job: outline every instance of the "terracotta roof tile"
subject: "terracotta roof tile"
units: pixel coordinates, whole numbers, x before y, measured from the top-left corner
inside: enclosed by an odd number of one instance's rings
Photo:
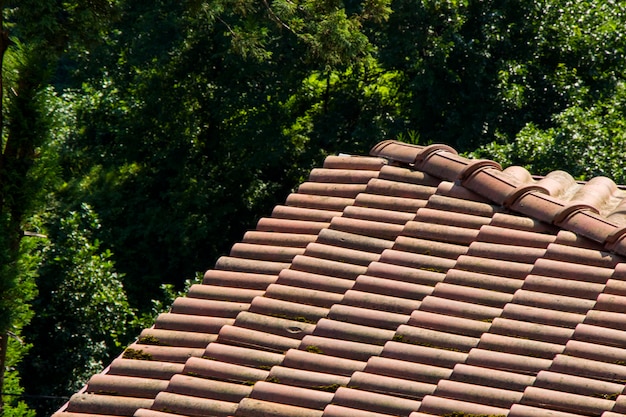
[[[465,198],[459,198],[443,195],[435,194],[428,199],[427,207],[436,210],[449,211],[454,213],[458,213],[484,217],[490,217],[496,214],[496,213],[504,211],[501,207],[490,204],[485,202],[475,201],[473,194]]]
[[[224,326],[221,330],[217,340],[220,343],[265,350],[272,352],[283,352],[299,345],[299,340],[289,337],[276,335],[263,331],[244,328],[236,326]]]
[[[208,343],[216,340],[217,336],[213,334],[199,333],[194,330],[192,331],[180,331],[151,328],[149,329],[145,329],[140,333],[139,342],[143,344],[155,344],[169,346],[173,346],[195,348],[200,348],[204,349]]]
[[[321,183],[308,181],[301,184],[298,188],[298,193],[304,196],[315,196],[310,199],[324,202],[329,197],[337,197],[341,198],[352,199],[365,190],[366,186],[365,184],[337,183]]]
[[[372,262],[376,261],[381,257],[378,253],[346,248],[329,244],[312,243],[307,246],[307,255],[314,258],[323,259],[345,263],[350,263],[366,267],[368,265]]]
[[[183,372],[184,364],[173,363],[169,362],[161,362],[152,360],[125,359],[121,357],[114,360],[107,369],[106,375],[115,375],[153,379],[169,380],[172,376]]]
[[[495,334],[509,335],[521,338],[554,343],[564,344],[573,336],[574,329],[526,321],[522,321],[506,318],[495,318],[489,331]]]
[[[320,318],[326,316],[328,312],[327,308],[297,302],[287,301],[275,298],[265,297],[258,297],[253,300],[250,311],[263,316],[289,320],[282,323],[288,327],[292,327],[294,321],[311,324]],[[241,326],[250,321],[244,319],[248,316],[241,316],[241,320],[235,323],[235,326]],[[270,325],[274,320],[266,322],[266,325]],[[281,323],[276,326],[282,327]],[[259,317],[259,321],[263,319]]]
[[[463,382],[447,380],[442,380],[437,386],[436,395],[444,398],[482,404],[489,406],[509,409],[511,405],[519,402],[522,398],[523,394],[516,391],[474,384],[469,382]]]
[[[346,263],[346,262],[317,258],[304,255],[295,257],[291,267],[299,271],[310,272],[310,273],[353,280],[357,276],[366,272],[366,266],[357,264]]]
[[[382,346],[375,344],[370,344],[362,342],[358,342],[312,335],[304,337],[301,342],[299,348],[311,352],[342,358],[350,359],[358,361],[365,361],[371,357],[380,355],[383,350]]]
[[[512,294],[523,285],[523,280],[498,276],[496,280],[493,275],[457,269],[448,270],[446,277],[446,283],[463,285],[469,287],[484,289]]]
[[[612,411],[618,412],[622,412],[620,413],[626,412],[626,396],[622,395],[620,395],[616,398],[615,405]]]
[[[309,179],[311,181],[323,183],[339,183],[362,184],[367,184],[370,179],[378,173],[375,171],[360,171],[347,169],[338,169],[314,168],[311,172]]]
[[[165,346],[153,345],[140,342],[131,344],[122,354],[122,358],[145,360],[163,362],[185,363],[190,357],[201,357],[204,349],[195,347]]]
[[[243,302],[247,303],[255,297],[263,294],[263,290],[248,289],[245,287],[239,287],[237,288],[225,286],[214,286],[206,284],[205,285],[193,284],[190,288],[187,295],[188,297],[226,301],[237,302]]]
[[[230,364],[241,365],[252,368],[267,369],[272,366],[280,364],[283,359],[283,355],[271,352],[243,347],[222,344],[217,342],[214,342],[208,345],[204,353],[203,358]]]
[[[335,292],[331,292],[314,289],[308,289],[280,284],[271,284],[268,288],[265,294],[268,297],[285,301],[321,307],[325,308],[329,308],[333,305],[341,300],[343,296]]]
[[[297,234],[306,234],[315,235],[330,225],[326,222],[303,220],[269,218],[261,218],[257,224],[257,230],[265,232],[273,232]]]
[[[301,387],[326,391],[330,390],[334,391],[337,387],[348,383],[350,378],[347,376],[337,375],[333,373],[322,372],[310,370],[306,370],[295,368],[290,368],[283,366],[274,366],[270,372],[268,380],[277,383],[283,384],[288,387],[292,386]]]
[[[599,398],[615,398],[622,393],[624,386],[620,384],[570,375],[563,374],[547,371],[542,371],[538,373],[535,386],[541,388],[550,388],[565,392]]]
[[[171,308],[171,312],[177,314],[196,315],[201,316],[218,317],[231,318],[236,316],[241,311],[248,308],[249,304],[236,302],[203,299],[187,297],[179,297],[174,302]]]
[[[185,375],[176,375],[171,380],[166,391],[176,394],[213,399],[229,402],[238,402],[243,398],[249,396],[252,390],[251,386],[235,383],[208,379]]]
[[[460,363],[454,366],[453,375],[449,376],[452,380],[468,383],[473,383],[482,386],[500,388],[505,390],[522,392],[528,386],[532,385],[535,381],[535,376],[483,367],[475,366]]]
[[[70,400],[66,409],[69,413],[86,414],[108,414],[118,416],[132,416],[137,409],[142,408],[149,408],[153,405],[153,400],[149,399],[133,397],[126,397],[118,395],[94,394],[79,393],[73,395]]]
[[[441,181],[439,178],[431,176],[423,172],[413,170],[407,167],[399,167],[390,165],[386,165],[380,168],[379,178],[384,179],[398,183],[413,184],[429,187],[437,188]],[[427,192],[420,198],[428,199],[434,190],[430,189],[422,189]],[[382,190],[382,194],[389,195],[388,190]],[[376,181],[372,181],[369,185],[378,183]],[[411,197],[409,194],[403,197]]]
[[[576,414],[572,413],[546,409],[546,407],[534,407],[520,404],[516,404],[511,407],[508,417],[582,417],[582,414]]]
[[[488,415],[506,415],[508,412],[508,408],[494,407],[483,403],[488,401],[486,401],[479,403],[442,397],[432,395],[424,398],[419,409],[421,413],[435,415],[439,415],[450,414],[456,412],[461,412],[469,414]]]
[[[250,312],[242,311],[237,317],[234,326],[242,328],[255,330],[283,337],[297,339],[301,339],[304,335],[312,333],[315,328],[314,324],[303,322],[303,320],[294,320]]]
[[[435,384],[441,379],[446,379],[450,377],[452,370],[444,367],[431,365],[420,363],[412,363],[397,359],[374,356],[369,359],[365,368],[365,371],[371,374],[395,377],[431,384]]]
[[[464,363],[467,359],[467,354],[456,350],[441,349],[434,347],[409,344],[393,341],[385,344],[384,351],[379,355],[382,357],[391,358],[403,361],[449,368],[453,368],[455,364]]]
[[[256,289],[263,290],[271,283],[275,281],[277,277],[274,275],[254,273],[247,273],[239,271],[210,270],[205,273],[203,280],[203,284],[208,285],[220,284],[226,287],[232,288],[251,289]]]
[[[578,313],[563,311],[551,308],[544,308],[511,303],[504,307],[502,317],[522,321],[526,321],[532,323],[554,325],[561,327],[568,327],[573,328],[584,320],[585,316]],[[526,296],[530,296],[542,293],[534,293],[532,294],[524,293],[521,300],[524,301]],[[568,302],[573,300],[562,299],[556,301]],[[548,297],[542,301],[550,302],[551,297]]]
[[[322,210],[341,211],[345,207],[354,204],[354,199],[342,197],[311,195],[297,193],[293,193],[288,196],[286,202],[288,206]]]
[[[393,339],[406,343],[434,347],[438,349],[459,351],[462,352],[468,352],[478,344],[480,338],[456,334],[442,330],[434,330],[423,327],[400,325]],[[443,317],[441,321],[445,321]]]
[[[391,210],[412,215],[413,216],[418,209],[425,207],[427,201],[419,199],[407,198],[403,196],[388,196],[362,193],[358,195],[355,201],[355,205],[362,207],[368,207],[372,209],[387,210]],[[384,188],[393,182],[388,181],[383,182],[380,179],[381,183],[377,186]],[[374,192],[379,191],[370,186],[368,190]],[[429,192],[428,188],[425,192]]]
[[[538,240],[537,244],[542,245],[543,237],[551,242],[553,241],[550,237],[540,236],[544,234],[553,235],[562,232],[554,225],[542,222],[537,219],[505,213],[495,213],[491,219],[490,225],[493,226],[507,229],[514,233],[518,230],[523,231],[533,232]],[[576,238],[576,234],[571,234],[574,239]],[[529,246],[534,247],[534,245]]]
[[[538,179],[522,167],[501,167],[492,161],[466,159],[446,145],[419,146],[386,140],[373,148],[370,157],[330,156],[283,204],[279,205],[238,243],[182,297],[101,374],[95,376],[54,417],[126,416],[145,417],[205,416],[244,417],[422,417],[460,412],[513,417],[626,417],[626,280],[626,192],[607,177],[581,183],[559,170]]]
[[[417,210],[416,221],[435,224],[439,224],[449,226],[454,226],[469,229],[480,229],[481,227],[490,223],[491,219],[486,217],[459,212],[449,211],[440,211],[434,208],[424,207]]]
[[[525,339],[496,334],[485,333],[481,338],[478,348],[487,350],[524,355],[528,355],[539,358],[550,359],[556,355],[563,352],[565,347],[559,344],[529,339]]]
[[[366,362],[332,356],[319,354],[316,349],[316,353],[297,349],[290,349],[286,354],[282,363],[285,367],[312,371],[316,371],[334,375],[349,376],[355,372],[365,369]]]
[[[316,389],[311,389],[261,381],[255,384],[252,398],[278,403],[282,403],[312,409],[323,410],[326,406],[333,398],[333,393]]]
[[[380,413],[362,410],[357,410],[352,408],[339,406],[337,405],[331,404],[326,407],[323,416],[326,417],[392,417],[388,414],[382,414]]]
[[[499,352],[477,348],[468,353],[467,364],[482,367],[528,375],[534,375],[538,372],[549,368],[552,362],[552,360],[533,357],[522,354],[516,354],[505,352]]]
[[[183,374],[196,376],[220,381],[249,384],[267,378],[269,374],[269,370],[253,368],[249,366],[234,364],[213,359],[207,358],[191,358],[185,364]]]
[[[438,305],[443,312],[432,312],[432,306],[425,307],[423,302],[420,310],[414,311],[409,321],[408,325],[428,329],[439,330],[450,333],[473,337],[478,337],[489,330],[491,324],[489,320],[480,320],[484,316],[479,313],[474,314],[479,317],[477,318],[466,317],[475,315],[465,311],[455,311],[456,304],[449,307]],[[442,304],[449,304],[445,300]],[[439,299],[436,301],[441,301],[444,299]],[[434,299],[433,296],[428,299]]]
[[[572,412],[577,412],[582,414],[597,415],[605,411],[610,411],[614,406],[615,402],[608,399],[575,394],[543,388],[533,387],[528,387],[525,391],[521,401],[523,403],[532,406],[538,406],[559,411]]]
[[[156,396],[152,409],[180,415],[186,415],[200,417],[210,415],[208,416],[224,417],[232,415],[238,407],[238,403],[201,398],[201,397],[183,395],[166,392],[161,392]]]
[[[304,253],[304,248],[295,248],[279,246],[274,246],[262,244],[238,243],[231,248],[230,256],[236,258],[244,258],[254,260],[281,262],[291,262],[294,257],[303,253]],[[281,265],[279,271],[282,269],[283,265]]]
[[[503,308],[507,303],[511,302],[513,297],[510,293],[475,287],[460,285],[452,283],[443,282],[437,284],[434,289],[433,295],[449,300],[459,301],[468,303],[477,304],[477,309],[481,306],[493,307],[499,309]],[[500,311],[492,310],[490,315],[488,310],[480,314],[484,315],[485,319],[499,315]],[[427,309],[425,305],[423,310]]]
[[[324,168],[331,169],[357,171],[362,170],[375,172],[374,174],[369,174],[373,176],[387,164],[387,160],[383,158],[366,157],[358,158],[354,158],[348,155],[344,156],[339,156],[331,155],[326,158],[324,162]],[[358,172],[352,174],[359,174]]]
[[[395,330],[398,325],[405,323],[408,319],[407,315],[394,312],[384,311],[377,309],[349,305],[335,304],[330,310],[328,318],[335,320],[340,321],[377,328],[391,330]]]
[[[114,395],[122,391],[128,396],[142,398],[154,398],[160,392],[165,390],[168,385],[168,381],[159,379],[150,379],[141,377],[121,376],[106,374],[101,374],[92,376],[84,392],[91,393],[98,393],[102,394],[107,393]]]
[[[420,403],[419,401],[398,397],[391,395],[362,390],[353,388],[341,387],[335,393],[333,400],[333,404],[358,410],[371,411],[384,414],[395,415],[405,415],[419,407]]]
[[[393,242],[388,240],[374,238],[372,237],[355,234],[353,234],[332,229],[326,229],[321,231],[317,238],[317,243],[323,244],[334,245],[335,247],[359,250],[366,252],[379,253],[385,249],[393,247]]]
[[[293,269],[286,269],[281,272],[278,278],[281,285],[285,285],[297,288],[307,288],[322,291],[341,294],[353,286],[354,281],[349,279],[330,277],[305,271],[300,271]]]

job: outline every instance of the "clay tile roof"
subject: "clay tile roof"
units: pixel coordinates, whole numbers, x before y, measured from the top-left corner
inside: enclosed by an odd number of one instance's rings
[[[559,170],[539,179],[520,167],[502,168],[493,161],[466,159],[444,144],[422,147],[387,140],[374,147],[368,157],[331,156],[293,193],[225,256],[181,298],[101,374],[93,376],[83,390],[75,395],[54,417],[128,416],[145,417],[205,416],[233,417],[418,417],[471,414],[516,417],[626,417],[626,261],[626,192],[604,177],[581,183]]]

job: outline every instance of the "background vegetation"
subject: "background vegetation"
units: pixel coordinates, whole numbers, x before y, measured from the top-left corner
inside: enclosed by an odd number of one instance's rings
[[[159,306],[168,305],[175,291],[208,267],[292,189],[329,153],[365,153],[378,141],[394,137],[419,143],[442,142],[471,155],[524,166],[538,174],[563,168],[582,180],[602,174],[624,184],[626,108],[625,53],[626,2],[606,0],[210,0],[0,0],[2,71],[0,124],[0,369],[3,413],[12,416],[49,414],[149,324]]]

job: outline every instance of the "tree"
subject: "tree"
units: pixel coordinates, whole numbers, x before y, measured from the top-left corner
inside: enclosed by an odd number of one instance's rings
[[[33,303],[33,310],[37,313],[25,330],[24,334],[32,345],[29,358],[20,368],[24,375],[37,375],[37,381],[28,378],[24,383],[30,395],[48,395],[66,397],[80,388],[93,373],[100,372],[109,361],[123,349],[137,329],[133,324],[136,318],[134,310],[130,308],[122,283],[111,259],[113,253],[101,247],[101,243],[93,238],[93,233],[101,227],[96,215],[86,204],[79,209],[59,219],[50,219],[46,222],[50,225],[46,243],[41,249],[41,264],[39,268],[37,283],[39,295]],[[46,404],[36,403],[40,415],[52,413],[61,404]]]
[[[0,28],[3,34],[0,49],[2,65],[0,76],[3,80],[10,79],[4,72],[6,63],[9,59],[13,60],[11,68],[18,74],[11,84],[11,95],[4,96],[5,88],[0,89],[0,100],[3,104],[0,121],[0,308],[0,392],[4,392],[4,375],[7,363],[7,353],[11,333],[15,331],[16,323],[21,321],[21,305],[29,300],[21,285],[19,269],[21,240],[23,236],[22,226],[37,200],[37,184],[41,181],[40,172],[35,165],[37,151],[47,136],[46,117],[42,107],[45,102],[45,93],[40,82],[44,69],[30,61],[30,52],[24,49],[17,50],[8,57],[8,35],[5,28]],[[0,413],[4,412],[4,400],[0,395]],[[2,14],[6,9],[2,4]]]
[[[77,126],[61,154],[67,186],[61,197],[71,211],[84,200],[95,209],[104,226],[96,236],[107,243],[116,255],[116,267],[123,272],[131,304],[141,309],[149,306],[163,280],[177,284],[207,268],[262,215],[267,215],[278,200],[283,199],[309,169],[330,151],[366,151],[377,139],[367,133],[372,124],[382,131],[383,119],[376,114],[377,100],[391,102],[389,95],[369,86],[385,78],[373,57],[375,49],[366,35],[366,26],[383,22],[389,12],[384,1],[355,3],[349,8],[334,2],[303,1],[294,9],[289,2],[211,2],[131,1],[123,3],[106,45],[92,51],[87,60],[79,62],[79,70],[86,78],[86,86],[72,92],[78,111]]]
[[[501,96],[508,109],[517,114],[522,125],[518,129],[497,132],[492,141],[479,148],[473,155],[494,158],[506,165],[515,164],[524,166],[536,173],[545,173],[557,169],[565,169],[579,179],[589,179],[594,176],[603,175],[609,176],[619,183],[623,183],[625,178],[620,164],[624,157],[624,89],[625,73],[622,63],[626,54],[626,37],[614,28],[626,25],[626,5],[620,2],[602,1],[537,2],[535,13],[542,17],[538,20],[532,19],[533,52],[523,61],[511,62],[499,76],[502,81]]]
[[[13,417],[27,417],[34,416],[34,410],[30,409],[22,399],[24,391],[21,382],[21,378],[18,368],[21,361],[33,344],[23,335],[23,329],[29,322],[34,314],[29,302],[36,296],[35,276],[41,261],[39,249],[44,241],[43,236],[36,233],[31,232],[21,240],[19,257],[15,269],[16,274],[13,295],[18,302],[14,303],[13,320],[10,330],[7,334],[7,345],[5,361],[4,388],[3,394],[5,394],[3,415]],[[30,225],[29,231],[34,230],[34,225]]]
[[[18,1],[2,0],[0,4],[0,224],[0,392],[4,391],[4,378],[10,334],[23,319],[21,305],[28,301],[29,293],[24,291],[19,272],[21,242],[24,235],[23,224],[40,201],[48,171],[41,162],[46,160],[40,156],[50,135],[51,110],[48,105],[51,92],[48,86],[60,58],[79,42],[84,45],[98,27],[99,18],[105,15],[109,0],[65,2],[22,0]],[[0,395],[0,415],[5,411],[3,397]]]
[[[410,0],[319,1],[315,0],[116,1],[27,1],[28,6],[8,13],[16,32],[24,68],[46,67],[35,95],[41,101],[33,112],[42,117],[54,97],[57,111],[69,114],[64,136],[55,139],[53,153],[58,156],[57,186],[47,214],[46,232],[57,245],[66,242],[59,232],[71,226],[95,251],[90,255],[77,250],[63,254],[63,263],[46,262],[40,280],[63,284],[62,270],[72,289],[81,285],[73,276],[84,270],[122,284],[127,293],[128,306],[139,314],[151,309],[164,281],[181,287],[184,280],[209,267],[262,215],[266,215],[330,152],[365,153],[375,142],[402,134],[413,141],[444,142],[466,152],[482,146],[481,154],[497,154],[514,161],[544,172],[556,159],[588,157],[586,166],[591,168],[610,142],[618,150],[621,125],[624,38],[618,29],[625,25],[625,6],[608,1]],[[44,324],[35,322],[30,336],[43,341]],[[38,301],[34,306],[53,323],[53,312]],[[80,357],[103,357],[95,344]],[[99,257],[99,268],[89,269],[92,256]],[[85,36],[89,25],[104,29]],[[94,292],[105,278],[84,289]],[[561,143],[575,143],[568,154]],[[89,218],[97,219],[101,227],[92,227]],[[572,167],[577,176],[592,175]],[[39,389],[34,383],[26,384],[33,393]],[[59,386],[72,386],[68,381],[57,381]],[[59,321],[66,314],[58,305]],[[51,300],[46,290],[39,299]],[[30,354],[37,358],[37,342]],[[37,62],[44,50],[48,59]],[[27,21],[33,26],[16,30]],[[120,331],[134,331],[126,324]]]
[[[392,3],[393,12],[381,35],[380,60],[384,69],[399,71],[399,99],[408,128],[419,132],[423,138],[450,144],[462,151],[470,151],[493,140],[510,141],[528,122],[544,128],[551,126],[553,115],[583,100],[594,100],[612,91],[617,80],[623,79],[624,35],[615,29],[623,26],[626,20],[625,5],[619,2],[571,0],[555,1],[507,1],[429,0],[415,1],[397,0]]]
[[[184,279],[212,266],[215,259],[302,180],[305,174],[331,152],[366,152],[375,142],[409,132],[425,141],[446,142],[466,152],[489,142],[510,143],[528,122],[540,129],[553,127],[553,116],[578,103],[590,103],[611,92],[621,75],[617,65],[623,53],[623,37],[612,30],[624,23],[623,5],[607,6],[608,2],[482,1],[455,0],[318,2],[313,0],[260,2],[227,0],[178,2],[137,0],[120,2],[104,41],[72,61],[77,82],[63,84],[77,114],[75,127],[61,148],[62,176],[67,185],[58,195],[65,210],[76,210],[87,201],[104,225],[95,235],[115,253],[115,266],[122,272],[131,305],[144,310],[159,296],[158,282],[181,284]]]
[[[473,152],[474,157],[493,158],[505,166],[520,165],[537,174],[546,174],[554,170],[565,170],[579,180],[588,180],[597,176],[607,176],[619,184],[626,184],[626,174],[623,169],[622,162],[626,157],[626,86],[622,83],[617,83],[615,94],[589,105],[576,105],[552,116],[553,126],[543,129],[532,123],[528,124],[519,132],[514,141],[503,143],[494,142],[484,146]]]

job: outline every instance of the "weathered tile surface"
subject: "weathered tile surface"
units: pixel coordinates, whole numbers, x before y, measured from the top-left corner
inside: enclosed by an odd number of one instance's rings
[[[180,298],[116,360],[69,401],[54,417],[126,416],[147,417],[201,416],[280,417],[418,417],[468,414],[519,417],[626,416],[626,261],[626,191],[604,177],[582,184],[560,170],[538,179],[521,167],[502,168],[492,161],[468,160],[445,145],[417,146],[388,141],[376,145],[368,157],[331,156],[281,205],[244,236],[186,296]]]

